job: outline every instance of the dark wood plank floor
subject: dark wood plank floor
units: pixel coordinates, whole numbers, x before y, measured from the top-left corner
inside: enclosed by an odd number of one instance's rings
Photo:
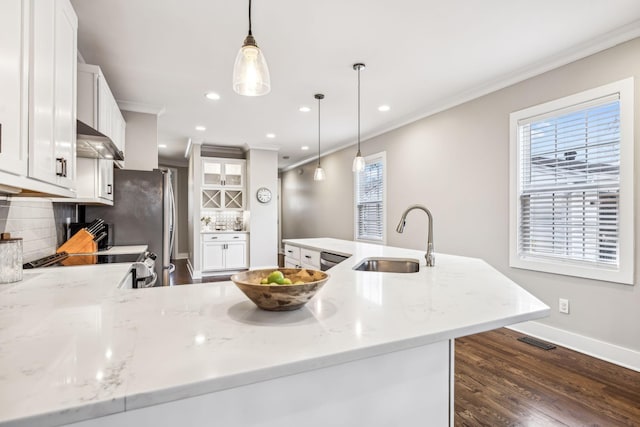
[[[455,426],[640,426],[640,373],[561,347],[548,351],[517,341],[522,334],[504,328],[471,336],[456,340]]]
[[[562,347],[547,351],[518,341],[522,334],[504,328],[456,340],[455,382],[455,426],[536,426],[640,426],[640,373],[605,362]],[[176,269],[171,276],[172,283],[177,285],[228,280],[229,276],[210,277],[199,280],[190,279],[185,260],[175,260]]]

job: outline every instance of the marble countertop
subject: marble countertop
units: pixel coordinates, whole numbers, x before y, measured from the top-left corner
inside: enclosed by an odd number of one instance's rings
[[[106,255],[125,254],[129,254],[142,253],[146,251],[149,245],[124,245],[122,246],[113,246],[109,249],[103,250],[97,252],[98,255]]]
[[[291,312],[268,312],[257,309],[230,281],[183,286],[124,290],[116,288],[129,269],[126,264],[49,269],[25,271],[23,281],[0,286],[0,425],[58,425],[171,401],[480,332],[515,323],[547,316],[550,308],[481,260],[438,254],[435,268],[425,268],[424,252],[328,239],[305,239],[288,241],[311,248],[354,255],[328,272],[332,276],[320,292],[302,309]],[[351,267],[367,256],[416,258],[422,265],[420,273],[411,274],[356,272]]]
[[[243,234],[248,234],[249,232],[245,230],[236,231],[232,230],[201,230],[201,234],[236,234],[240,233]]]

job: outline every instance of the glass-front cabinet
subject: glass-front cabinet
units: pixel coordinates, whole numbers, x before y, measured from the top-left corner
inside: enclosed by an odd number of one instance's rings
[[[246,161],[241,159],[233,159],[203,158],[202,170],[201,209],[206,210],[224,209],[227,210],[244,210],[245,178],[245,167]]]
[[[229,159],[211,159],[203,159],[203,165],[202,169],[203,173],[203,177],[202,182],[204,186],[235,187],[244,187],[245,164],[245,160]]]

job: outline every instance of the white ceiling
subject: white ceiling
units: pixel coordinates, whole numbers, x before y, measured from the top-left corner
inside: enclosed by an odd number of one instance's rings
[[[640,0],[347,0],[253,0],[253,33],[267,60],[272,84],[271,94],[261,97],[243,97],[232,92],[231,77],[234,60],[248,30],[247,0],[71,0],[79,19],[79,50],[87,63],[100,65],[118,102],[140,110],[162,111],[158,121],[159,143],[168,147],[159,149],[160,157],[183,161],[188,139],[216,145],[279,148],[279,167],[285,168],[317,156],[318,128],[315,93],[326,94],[322,106],[322,153],[355,143],[357,132],[357,73],[351,68],[354,62],[364,62],[367,68],[361,72],[362,108],[361,112],[362,140],[455,104],[640,35]],[[215,90],[222,98],[216,102],[205,99],[204,93]],[[389,104],[391,111],[378,112],[378,105]],[[313,107],[311,113],[298,112],[301,105]],[[195,125],[207,126],[206,132],[195,131]],[[271,132],[277,134],[273,140],[264,136]],[[301,151],[303,145],[310,146],[310,151]]]

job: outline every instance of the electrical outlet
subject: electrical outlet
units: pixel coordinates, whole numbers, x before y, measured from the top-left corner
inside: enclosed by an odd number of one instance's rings
[[[569,301],[568,299],[560,298],[559,301],[559,311],[560,313],[569,314]]]

